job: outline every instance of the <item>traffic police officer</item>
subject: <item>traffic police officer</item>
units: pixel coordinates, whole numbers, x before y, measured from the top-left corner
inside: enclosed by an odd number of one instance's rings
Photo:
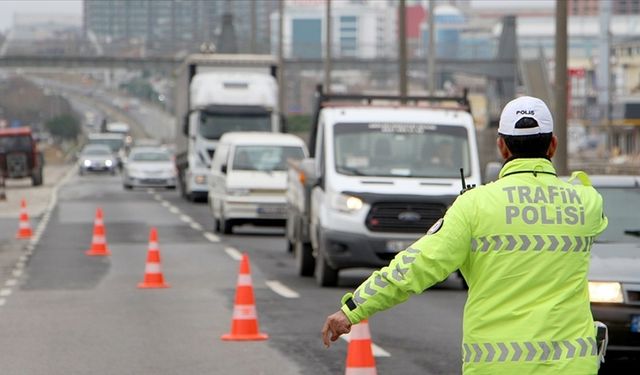
[[[436,222],[425,235],[395,257],[389,265],[375,272],[351,294],[344,295],[341,309],[327,318],[322,331],[322,338],[327,347],[342,334],[349,332],[351,326],[379,311],[389,308],[445,279],[453,271],[460,269],[469,287],[468,296],[464,311],[462,354],[464,374],[519,374],[596,374],[599,368],[594,323],[590,309],[587,274],[589,267],[591,245],[596,237],[607,228],[602,199],[583,172],[574,173],[569,183],[559,179],[550,160],[557,148],[557,139],[553,134],[553,120],[548,108],[540,99],[524,96],[508,102],[501,114],[497,144],[505,163],[497,181],[468,191],[457,198],[444,217]]]

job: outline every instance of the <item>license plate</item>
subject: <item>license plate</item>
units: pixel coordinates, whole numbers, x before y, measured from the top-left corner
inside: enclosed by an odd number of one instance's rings
[[[630,325],[631,332],[640,333],[640,315],[632,315],[631,326]]]
[[[257,213],[262,214],[280,214],[284,212],[284,209],[281,207],[258,207],[257,209]]]
[[[407,247],[411,245],[412,241],[392,240],[386,242],[386,251],[389,252],[399,252],[406,249]]]

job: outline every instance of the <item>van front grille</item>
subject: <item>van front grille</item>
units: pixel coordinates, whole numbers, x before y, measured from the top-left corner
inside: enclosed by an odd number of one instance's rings
[[[373,204],[366,219],[366,225],[368,229],[374,232],[416,233],[424,233],[440,218],[444,216],[446,210],[446,206],[440,203],[398,202],[379,202]]]

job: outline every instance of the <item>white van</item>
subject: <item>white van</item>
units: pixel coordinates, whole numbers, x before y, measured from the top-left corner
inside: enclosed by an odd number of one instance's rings
[[[208,181],[208,201],[215,223],[215,229],[221,233],[230,234],[233,226],[248,223],[256,225],[285,225],[286,214],[287,160],[300,160],[309,156],[304,140],[294,135],[264,132],[229,132],[222,136],[212,160]]]

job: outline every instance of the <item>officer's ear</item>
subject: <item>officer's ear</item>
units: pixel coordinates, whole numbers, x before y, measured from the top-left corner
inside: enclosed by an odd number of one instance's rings
[[[551,139],[549,147],[547,151],[547,157],[550,159],[554,156],[557,149],[558,141],[557,137],[554,134]]]
[[[512,155],[511,151],[509,150],[503,137],[499,136],[498,135],[497,142],[497,146],[499,151],[501,155],[504,160],[508,160]]]

